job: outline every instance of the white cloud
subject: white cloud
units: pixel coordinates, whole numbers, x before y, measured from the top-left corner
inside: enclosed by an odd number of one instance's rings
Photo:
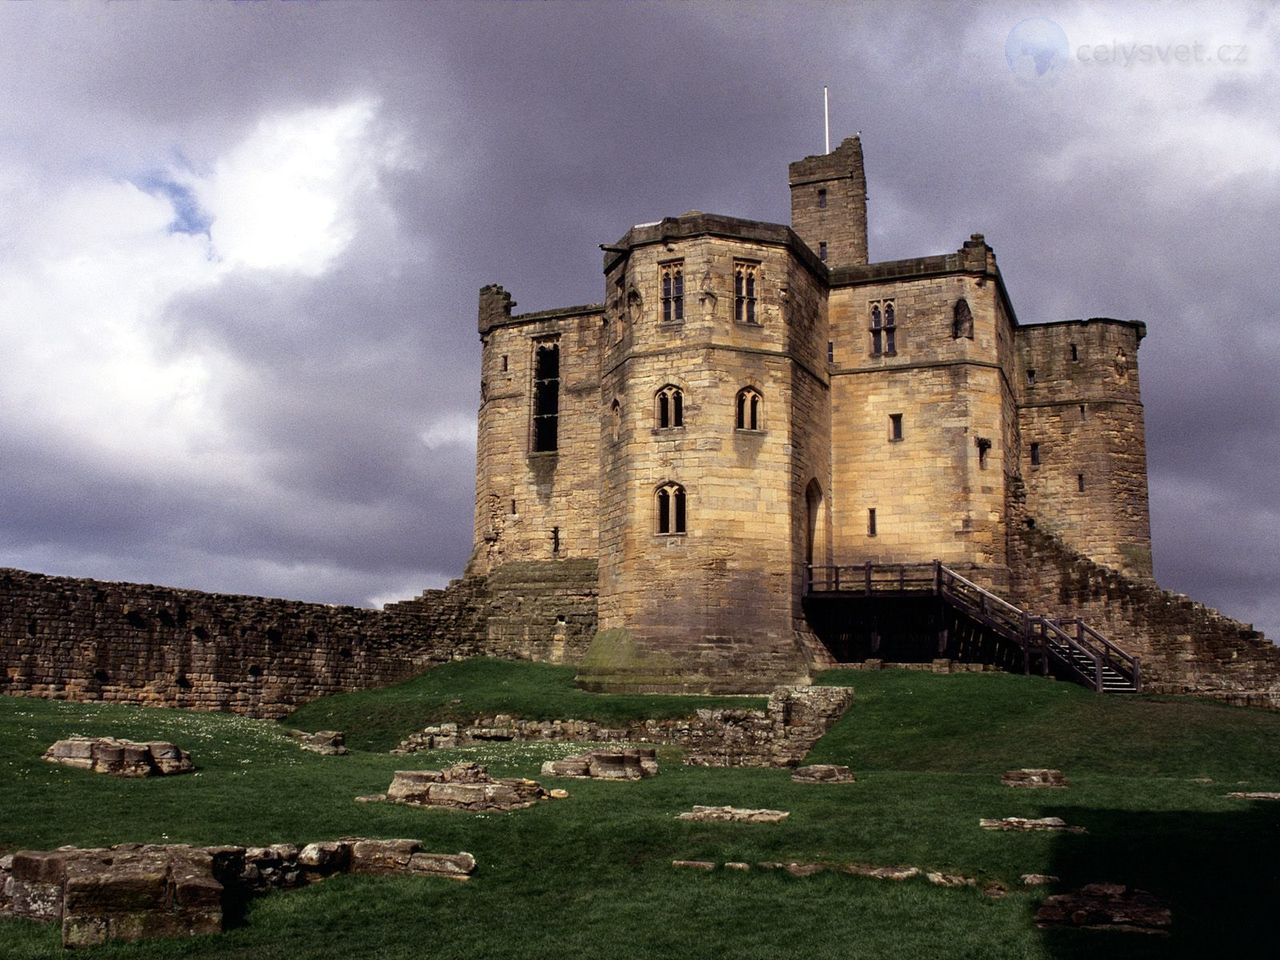
[[[362,209],[384,210],[377,192],[380,168],[397,160],[399,146],[379,129],[373,102],[356,102],[265,118],[245,140],[202,165],[208,176],[170,169],[161,176],[145,171],[81,173],[76,180],[52,182],[32,168],[0,167],[0,340],[0,426],[11,432],[49,439],[120,472],[211,479],[220,477],[241,488],[255,485],[254,466],[237,448],[224,412],[223,397],[248,375],[239,361],[211,344],[183,334],[166,310],[175,299],[209,294],[239,271],[280,271],[304,279],[318,277],[334,265],[360,229]],[[212,223],[209,235],[174,230],[185,214],[163,190],[148,192],[130,180],[145,184],[168,180],[187,188]]]
[[[191,187],[201,204],[212,216],[211,234],[214,252],[225,266],[287,271],[313,277],[323,274],[335,258],[341,255],[356,234],[360,199],[375,187],[379,168],[397,162],[396,143],[375,137],[376,105],[365,100],[334,107],[311,109],[262,119],[251,136],[215,163],[211,176],[192,180]]]
[[[460,413],[449,413],[431,423],[418,435],[427,448],[433,450],[447,446],[461,446],[474,448],[476,441],[476,422],[473,416]]]

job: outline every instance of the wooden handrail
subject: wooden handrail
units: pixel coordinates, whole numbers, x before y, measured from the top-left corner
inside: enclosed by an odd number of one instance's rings
[[[807,565],[807,584],[809,593],[836,592],[870,597],[879,592],[905,594],[916,592],[938,596],[1024,649],[1024,659],[1033,647],[1050,657],[1097,691],[1103,690],[1104,666],[1129,679],[1135,691],[1141,687],[1141,666],[1139,658],[1128,653],[1079,618],[1052,618],[1032,615],[934,559],[931,563],[895,564],[877,564],[872,561],[857,565]],[[1094,668],[1086,674],[1071,655],[1072,651],[1090,661]],[[1074,627],[1074,637],[1067,627]]]

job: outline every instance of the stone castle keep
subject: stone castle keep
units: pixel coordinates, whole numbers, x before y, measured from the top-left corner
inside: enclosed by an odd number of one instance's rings
[[[693,212],[635,226],[603,250],[604,302],[523,314],[500,285],[480,290],[481,376],[473,555],[461,580],[380,611],[0,571],[0,693],[159,704],[277,716],[318,695],[394,682],[447,659],[493,655],[572,664],[587,688],[759,692],[837,662],[992,663],[1021,670],[1068,633],[1086,648],[1109,641],[1140,659],[1143,690],[1201,693],[1230,702],[1280,706],[1280,650],[1251,629],[1152,581],[1143,419],[1136,360],[1144,323],[1103,318],[1020,325],[988,243],[976,233],[952,253],[879,263],[868,260],[866,190],[861,143],[852,137],[832,152],[790,164],[791,226]],[[1023,644],[1022,661],[1008,652],[1011,635]]]
[[[1144,324],[1107,318],[1020,326],[990,248],[977,233],[952,254],[876,263],[867,261],[867,200],[861,144],[852,137],[831,153],[790,164],[791,227],[695,212],[635,226],[604,251],[605,303],[520,315],[501,286],[482,289],[478,324],[483,346],[474,573],[487,574],[512,561],[579,560],[598,564],[599,630],[595,651],[614,666],[652,679],[670,670],[702,687],[737,689],[803,676],[814,629],[804,605],[810,565],[942,562],[1004,595],[1013,583],[1010,535],[1027,518],[1094,562],[1143,581],[1152,574],[1142,413],[1136,359]]]

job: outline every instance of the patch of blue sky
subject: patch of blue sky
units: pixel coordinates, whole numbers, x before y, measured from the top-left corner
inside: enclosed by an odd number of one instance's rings
[[[193,192],[186,186],[162,175],[153,173],[145,175],[133,181],[138,188],[152,195],[163,196],[170,204],[174,212],[174,219],[168,227],[169,233],[182,233],[209,236],[212,218],[199,204]]]

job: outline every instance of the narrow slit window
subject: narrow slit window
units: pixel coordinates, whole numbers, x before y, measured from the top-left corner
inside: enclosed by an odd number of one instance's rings
[[[508,372],[508,355],[503,355],[501,359],[501,368],[502,372]]]
[[[682,321],[684,317],[684,294],[683,261],[661,265],[661,286],[662,318],[663,322],[675,322]]]
[[[971,309],[966,300],[962,298],[957,301],[953,310],[953,316],[952,333],[953,339],[974,339],[974,321]]]
[[[533,452],[552,452],[558,449],[558,411],[560,378],[558,344],[541,344],[536,347],[534,379]]]
[[[560,528],[556,526],[552,528],[552,551],[553,555],[558,555],[561,549]]]
[[[1082,421],[1087,419],[1087,412],[1085,404],[1079,404],[1079,417]]]
[[[819,209],[825,209],[827,206],[827,190],[824,188],[819,188],[817,192],[817,204]]]
[[[1037,441],[1030,444],[1030,462],[1032,466],[1038,466],[1041,462],[1040,445]]]
[[[1027,369],[1026,374],[1027,386],[1033,386],[1036,384],[1036,369]]]
[[[1085,478],[1083,473],[1077,475],[1077,486],[1078,492],[1085,492]]]
[[[828,245],[826,241],[820,241],[818,254],[821,261],[825,262],[828,257]]]
[[[1077,362],[1079,359],[1078,345],[1074,343],[1070,343],[1070,357],[1073,362]]]
[[[889,414],[889,437],[890,441],[901,441],[903,438],[903,414],[899,413]]]
[[[834,341],[828,341],[827,346],[827,360],[830,364],[834,362]]]
[[[877,534],[876,508],[868,508],[867,531],[868,536],[876,536]]]

